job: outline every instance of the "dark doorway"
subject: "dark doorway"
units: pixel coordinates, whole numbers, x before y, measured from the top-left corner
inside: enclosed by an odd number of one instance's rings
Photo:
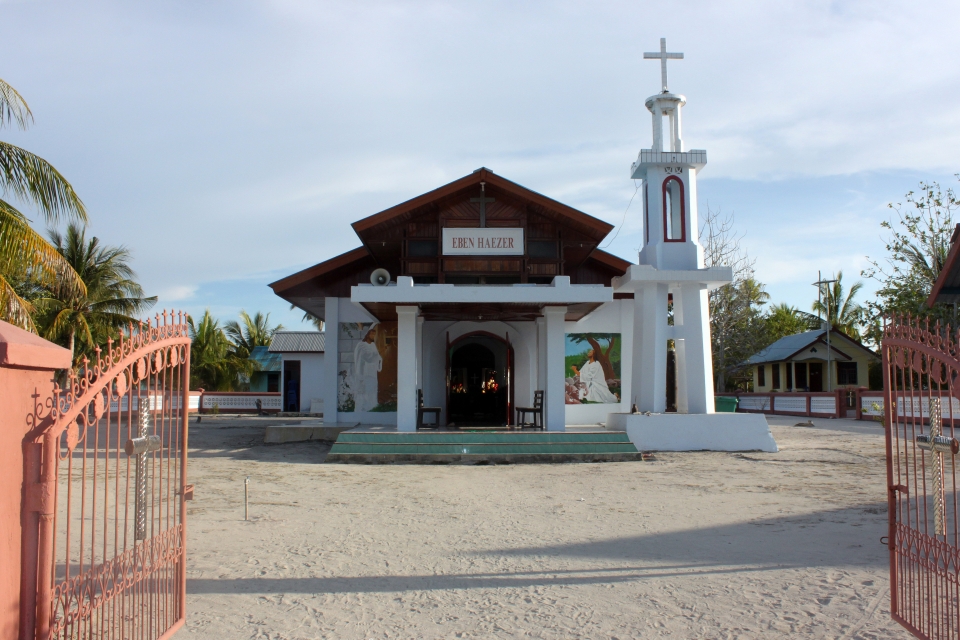
[[[470,335],[462,338],[450,346],[449,363],[448,423],[452,426],[494,426],[505,425],[509,423],[510,371],[511,361],[508,344],[496,337],[488,335]]]
[[[823,376],[822,372],[823,368],[822,363],[809,363],[809,387],[811,392],[823,392]]]
[[[283,369],[283,407],[284,411],[293,412],[300,412],[300,373],[301,375],[300,361],[285,361]]]

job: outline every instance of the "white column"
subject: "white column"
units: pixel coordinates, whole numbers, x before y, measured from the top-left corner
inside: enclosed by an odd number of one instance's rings
[[[643,285],[635,292],[634,339],[633,388],[640,410],[661,413],[666,410],[666,358],[668,330],[667,319],[667,285],[663,283],[648,283]]]
[[[417,412],[416,402],[417,380],[417,371],[419,367],[419,359],[417,351],[417,321],[419,309],[417,306],[397,306],[398,323],[397,368],[397,425],[398,431],[415,431]]]
[[[325,324],[325,336],[322,390],[322,395],[324,402],[323,422],[330,425],[338,423],[339,357],[339,298],[333,297],[326,297],[324,318]]]
[[[658,102],[655,101],[652,112],[653,116],[653,137],[652,150],[656,152],[663,150],[662,139],[662,119],[663,115]]]
[[[544,308],[545,341],[545,374],[544,423],[548,431],[565,431],[565,373],[564,369],[565,359],[565,315],[568,308],[557,306],[549,306]]]
[[[542,316],[536,319],[537,331],[537,349],[536,360],[537,366],[535,390],[544,390],[546,387],[546,329],[545,320]],[[532,407],[533,394],[531,392],[530,401]]]
[[[677,412],[684,414],[689,413],[689,406],[685,373],[686,369],[686,342],[684,334],[684,311],[683,300],[678,288],[673,293],[673,303],[674,335],[676,366],[676,392]]]
[[[416,374],[417,382],[417,388],[424,389],[423,376],[423,361],[424,357],[423,346],[423,327],[424,319],[418,315],[417,319],[416,336],[417,370]]]
[[[704,284],[690,283],[680,287],[679,293],[684,311],[684,321],[682,329],[685,345],[684,367],[681,373],[686,383],[687,413],[700,414],[715,412],[712,370],[712,359],[710,334],[708,292]]]
[[[679,152],[683,151],[681,136],[681,107],[678,103],[674,110],[673,129],[674,151]]]
[[[633,374],[633,363],[635,358],[634,339],[634,306],[632,300],[620,300],[613,303],[619,305],[621,322],[621,394],[620,411],[624,413],[630,412],[632,402]]]

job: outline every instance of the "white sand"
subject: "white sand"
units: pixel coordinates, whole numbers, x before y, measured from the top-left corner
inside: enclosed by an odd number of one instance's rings
[[[329,447],[317,443],[261,445],[263,427],[219,429],[206,420],[191,433],[190,481],[197,485],[188,523],[188,627],[177,636],[218,639],[535,637],[540,638],[909,638],[889,617],[887,551],[878,540],[887,532],[882,429],[869,423],[817,421],[819,425],[846,426],[850,431],[773,426],[780,454],[658,453],[656,462],[509,466],[365,466],[320,464]],[[243,522],[243,476],[251,475],[251,521]],[[777,418],[770,423],[790,426],[801,419]]]

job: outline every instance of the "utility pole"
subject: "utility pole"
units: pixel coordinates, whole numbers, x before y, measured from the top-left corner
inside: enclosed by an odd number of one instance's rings
[[[826,297],[827,299],[826,336],[827,350],[827,370],[826,374],[827,380],[827,391],[832,392],[831,364],[832,362],[832,352],[830,342],[830,338],[832,330],[832,325],[830,321],[831,305],[829,290]],[[818,302],[822,308],[822,297],[823,291],[822,286],[826,284],[836,283],[837,279],[823,280],[821,272],[818,269],[818,281],[812,284],[818,287]]]

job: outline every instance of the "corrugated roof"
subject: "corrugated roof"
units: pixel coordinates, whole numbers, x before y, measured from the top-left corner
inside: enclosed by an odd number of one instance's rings
[[[815,342],[827,333],[825,329],[820,329],[783,337],[748,359],[747,364],[758,364],[770,362],[779,362],[785,360],[798,351]]]
[[[257,346],[252,349],[249,358],[259,364],[258,372],[280,372],[282,359],[279,353],[270,353],[268,346]]]
[[[278,331],[274,336],[269,349],[270,352],[324,352],[325,336],[324,332],[312,331]]]

